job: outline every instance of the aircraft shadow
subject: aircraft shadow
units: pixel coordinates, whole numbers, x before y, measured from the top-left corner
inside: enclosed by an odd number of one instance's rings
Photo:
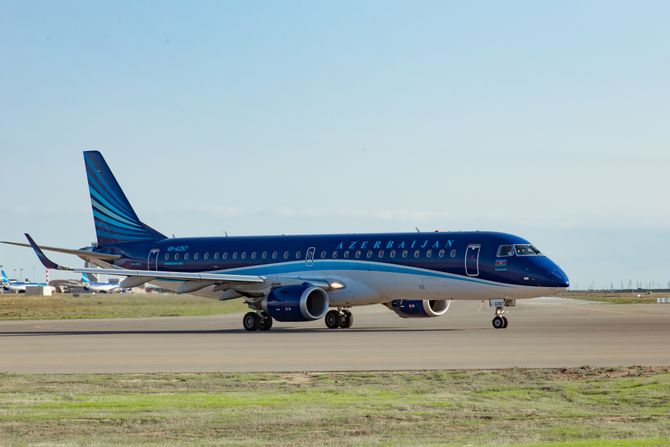
[[[411,332],[452,332],[463,331],[467,329],[441,328],[391,328],[377,327],[375,328],[364,328],[340,330],[335,330],[324,328],[274,328],[268,332],[261,331],[257,332],[249,332],[241,328],[237,329],[206,329],[200,330],[196,329],[172,330],[90,330],[56,331],[0,331],[0,337],[19,337],[42,336],[94,336],[117,335],[188,335],[211,334],[245,334],[249,336],[264,336],[274,333],[288,334],[293,333],[384,333]]]

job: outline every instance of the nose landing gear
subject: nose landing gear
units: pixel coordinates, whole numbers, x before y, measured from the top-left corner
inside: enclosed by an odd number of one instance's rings
[[[497,315],[492,319],[492,324],[495,329],[502,329],[507,328],[508,324],[508,321],[506,317],[498,315]]]
[[[495,316],[492,321],[492,324],[495,329],[504,329],[508,327],[508,319],[502,314],[506,312],[504,309],[506,305],[511,306],[515,306],[515,300],[495,299],[489,299],[489,307],[495,307]]]

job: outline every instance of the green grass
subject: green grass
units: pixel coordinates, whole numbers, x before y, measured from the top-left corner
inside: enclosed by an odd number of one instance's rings
[[[0,294],[0,320],[54,319],[154,317],[177,316],[196,316],[215,315],[244,312],[247,308],[241,299],[223,303],[216,300],[190,295],[150,294],[83,294],[78,297],[64,294],[57,294],[51,297],[40,297],[26,296],[22,294]]]
[[[644,292],[637,293],[623,292],[580,292],[564,292],[559,295],[563,297],[589,301],[603,302],[613,304],[656,304],[656,298],[670,296],[670,294],[653,294],[649,295]]]
[[[124,446],[129,445],[212,446],[216,445],[291,446],[417,445],[530,446],[554,447],[575,446],[597,446],[634,447],[667,446],[670,435],[670,368],[630,368],[612,369],[555,369],[525,370],[319,373],[171,374],[0,375],[0,445]]]

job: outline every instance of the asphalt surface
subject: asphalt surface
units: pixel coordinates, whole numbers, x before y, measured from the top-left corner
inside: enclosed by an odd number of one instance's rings
[[[445,316],[429,319],[401,319],[385,307],[375,306],[354,309],[354,325],[351,329],[327,330],[322,321],[303,323],[276,323],[270,332],[246,332],[241,327],[241,315],[101,320],[0,321],[0,371],[49,373],[74,372],[261,371],[409,370],[420,369],[445,369],[643,365],[670,365],[670,304],[610,305],[551,298],[522,301],[506,315],[511,323],[506,330],[494,330],[491,325],[492,311],[478,302],[455,302]]]

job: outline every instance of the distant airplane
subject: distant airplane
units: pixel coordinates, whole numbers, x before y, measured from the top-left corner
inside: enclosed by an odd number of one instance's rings
[[[121,290],[118,283],[117,284],[108,282],[106,283],[98,282],[96,278],[89,273],[83,271],[82,276],[82,282],[84,290],[95,293],[109,293],[120,292]]]
[[[47,283],[26,282],[18,281],[10,281],[6,274],[4,270],[1,271],[2,281],[2,286],[3,290],[10,292],[19,293],[26,293],[26,287],[33,286],[47,286]]]
[[[143,223],[136,214],[101,154],[96,151],[85,151],[84,156],[98,244],[78,250],[37,245],[27,233],[28,243],[7,242],[14,245],[31,246],[46,268],[111,275],[126,276],[120,287],[134,287],[148,282],[181,293],[194,293],[223,300],[243,298],[252,311],[243,316],[243,327],[248,330],[270,330],[274,321],[306,321],[324,318],[326,326],[331,329],[352,327],[353,317],[349,308],[382,303],[401,317],[436,317],[446,313],[451,300],[489,300],[489,306],[495,308],[493,327],[499,330],[508,326],[507,318],[503,314],[505,307],[515,304],[515,300],[555,294],[569,286],[568,277],[556,264],[523,238],[509,234],[496,232],[393,233],[274,236],[170,238]],[[73,254],[102,268],[71,268],[58,265],[45,256],[43,250]]]

